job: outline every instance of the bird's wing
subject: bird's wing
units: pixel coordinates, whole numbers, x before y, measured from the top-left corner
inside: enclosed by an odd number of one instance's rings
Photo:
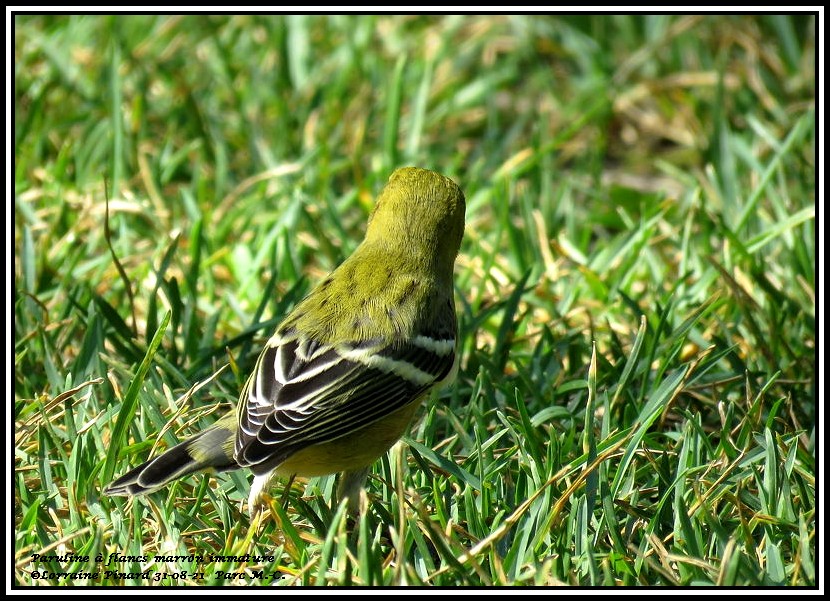
[[[377,421],[411,402],[451,372],[455,357],[455,340],[420,336],[393,343],[372,340],[349,344],[327,345],[308,338],[294,330],[272,337],[258,360],[254,371],[246,384],[240,399],[235,457],[239,465],[251,467],[256,473],[265,472],[277,466],[295,452],[307,446],[336,439]]]

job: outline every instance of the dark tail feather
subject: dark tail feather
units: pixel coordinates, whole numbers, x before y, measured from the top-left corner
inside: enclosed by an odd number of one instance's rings
[[[111,483],[104,489],[104,493],[111,496],[130,496],[147,494],[156,491],[172,481],[201,470],[210,469],[223,471],[239,468],[233,457],[234,431],[219,425],[220,421],[216,425],[177,445],[158,456],[131,470]]]

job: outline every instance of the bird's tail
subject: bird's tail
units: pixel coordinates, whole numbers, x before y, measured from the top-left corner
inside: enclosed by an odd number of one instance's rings
[[[131,496],[147,494],[156,491],[174,480],[198,471],[209,469],[224,471],[240,467],[233,458],[236,417],[233,412],[218,421],[211,427],[189,439],[171,448],[162,454],[131,470],[111,483],[104,489],[104,493],[111,496]]]

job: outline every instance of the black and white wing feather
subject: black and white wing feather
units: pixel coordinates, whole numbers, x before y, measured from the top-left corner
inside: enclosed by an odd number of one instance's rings
[[[258,360],[254,372],[247,382],[240,399],[235,455],[236,461],[259,475],[274,469],[294,453],[310,445],[337,439],[379,420],[408,404],[451,373],[455,357],[455,340],[420,336],[393,343],[374,341],[332,345],[320,344],[293,329],[272,338]]]

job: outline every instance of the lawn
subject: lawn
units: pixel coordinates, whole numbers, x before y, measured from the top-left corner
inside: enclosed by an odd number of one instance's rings
[[[818,586],[816,472],[819,381],[816,377],[816,15],[782,16],[546,16],[14,16],[14,363],[12,535],[16,586],[385,585],[474,586]],[[286,311],[360,243],[375,197],[394,168],[408,164],[433,169],[457,181],[467,196],[466,229],[455,277],[461,363],[457,381],[423,405],[408,436],[371,470],[368,511],[353,517],[334,498],[336,476],[276,482],[266,511],[252,523],[246,504],[251,474],[196,475],[132,502],[101,494],[112,478],[212,423],[232,408],[262,345]]]

